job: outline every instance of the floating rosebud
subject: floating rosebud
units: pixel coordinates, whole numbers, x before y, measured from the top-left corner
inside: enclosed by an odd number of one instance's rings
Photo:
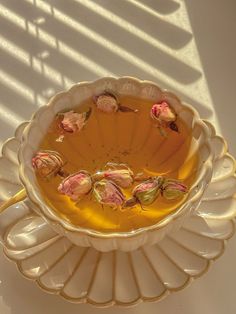
[[[121,169],[117,170],[109,170],[104,172],[104,177],[112,181],[118,185],[122,188],[126,188],[130,187],[133,183],[133,172],[129,169]]]
[[[138,112],[138,110],[127,107],[120,104],[117,96],[116,96],[110,92],[105,91],[105,92],[99,95],[94,97],[94,101],[98,109],[104,112],[109,113],[120,111],[123,112]]]
[[[133,173],[129,167],[123,164],[110,164],[110,168],[104,171],[98,172],[92,177],[96,180],[98,180],[104,178],[112,181],[122,188],[126,188],[130,187],[133,183],[134,179],[133,178],[134,174]]]
[[[110,113],[118,111],[119,107],[118,101],[115,95],[112,94],[108,92],[104,92],[104,93],[98,96],[94,97],[94,100],[97,107],[100,110],[107,113]]]
[[[171,179],[166,179],[163,184],[162,186],[162,190],[161,194],[164,195],[162,196],[168,200],[175,200],[181,197],[185,194],[186,194],[188,190],[186,185],[177,180]]]
[[[59,173],[61,169],[64,164],[62,157],[58,152],[47,150],[44,150],[37,152],[32,159],[32,166],[41,177],[48,178]]]
[[[73,174],[65,178],[61,183],[58,188],[58,191],[62,194],[69,196],[72,200],[76,201],[83,197],[84,196],[89,193],[92,187],[92,182],[91,177],[88,172],[84,171],[80,171],[78,172]]]
[[[74,112],[72,109],[71,111],[59,114],[61,116],[63,116],[63,118],[60,123],[61,128],[66,132],[73,133],[81,131],[85,124],[87,120],[90,115],[91,111],[91,108],[90,110],[86,112],[80,113]]]
[[[174,131],[178,132],[178,128],[175,122],[176,120],[176,115],[172,108],[171,108],[167,102],[163,101],[163,102],[156,104],[153,105],[150,112],[151,118],[157,122],[157,125],[160,129],[162,134],[165,135],[163,128],[167,127],[173,130]]]
[[[136,186],[133,191],[133,196],[137,201],[138,202],[143,205],[149,205],[155,201],[159,194],[161,185],[162,185],[163,179],[162,177],[154,177],[156,178],[152,178]]]
[[[95,199],[101,204],[107,205],[111,207],[116,208],[120,207],[124,204],[125,198],[121,190],[118,185],[117,185],[111,181],[104,179],[103,180],[95,182],[93,192]]]
[[[164,101],[158,104],[154,104],[151,109],[151,117],[154,119],[159,119],[164,122],[171,122],[176,120],[176,116],[172,109],[170,107],[167,102]]]

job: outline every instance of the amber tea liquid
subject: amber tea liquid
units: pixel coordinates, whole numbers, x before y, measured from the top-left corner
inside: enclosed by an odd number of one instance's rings
[[[99,111],[90,99],[74,110],[78,112],[82,112],[92,108],[92,113],[82,131],[72,134],[66,134],[63,142],[55,141],[59,137],[55,119],[41,143],[39,149],[55,150],[61,154],[67,162],[64,168],[65,171],[71,174],[80,170],[87,170],[92,174],[103,168],[107,162],[126,163],[135,174],[142,172],[148,176],[154,176],[161,175],[182,180],[188,187],[194,181],[198,163],[198,157],[196,153],[188,159],[192,135],[191,131],[181,119],[177,117],[178,133],[167,129],[168,137],[162,137],[150,117],[150,110],[153,102],[142,100],[127,95],[120,98],[122,104],[134,109],[138,109],[139,113],[124,113],[120,112],[108,114]],[[58,192],[57,188],[62,179],[58,176],[48,180],[38,177],[38,182],[45,201],[59,216],[75,225],[103,232],[117,232],[128,231],[155,224],[173,211],[182,201],[168,201],[159,196],[155,202],[149,206],[142,209],[139,205],[122,211],[112,209],[106,206],[102,206],[93,199],[92,193],[76,203]],[[130,190],[122,190],[128,199],[136,182]]]

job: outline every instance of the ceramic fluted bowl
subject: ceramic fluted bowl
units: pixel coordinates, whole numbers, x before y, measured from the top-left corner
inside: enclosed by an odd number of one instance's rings
[[[73,243],[79,246],[86,247],[93,247],[99,251],[105,252],[114,250],[131,251],[147,244],[153,244],[159,241],[170,232],[179,229],[183,224],[186,219],[197,207],[206,188],[212,177],[212,162],[214,158],[214,152],[210,144],[210,131],[194,108],[181,102],[178,97],[168,91],[162,90],[154,83],[129,77],[117,78],[103,78],[93,82],[83,82],[75,85],[68,91],[60,93],[51,99],[47,105],[42,107],[36,112],[23,132],[22,142],[19,151],[20,173],[20,177],[29,198],[37,212],[48,222],[55,231],[61,235],[65,236]],[[38,186],[34,170],[31,163],[32,158],[55,115],[59,112],[72,109],[87,99],[106,91],[107,90],[112,91],[119,95],[127,95],[134,96],[155,102],[165,100],[170,104],[177,114],[187,125],[192,131],[192,142],[190,148],[189,157],[191,157],[191,152],[198,150],[199,156],[198,170],[195,181],[190,188],[188,195],[183,204],[170,214],[154,225],[137,229],[129,232],[115,232],[105,233],[72,225],[72,224],[58,216],[44,201]]]

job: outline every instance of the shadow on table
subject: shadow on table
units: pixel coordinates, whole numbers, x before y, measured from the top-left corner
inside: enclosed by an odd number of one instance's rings
[[[143,10],[141,1],[123,1],[121,7],[118,1],[98,1],[94,2],[88,1],[52,1],[41,6],[39,1],[29,0],[27,2],[9,1],[4,0],[0,6],[0,10],[7,12],[7,14],[2,14],[0,21],[0,30],[1,41],[0,50],[1,54],[0,89],[6,91],[4,96],[0,96],[0,101],[7,104],[10,110],[15,112],[24,119],[28,119],[33,111],[40,105],[46,103],[49,97],[58,91],[67,88],[75,82],[82,80],[92,80],[105,75],[113,75],[117,76],[130,75],[155,81],[160,85],[175,91],[182,96],[184,100],[193,104],[206,117],[210,116],[211,112],[208,108],[186,93],[184,89],[179,90],[168,83],[168,77],[186,87],[201,78],[202,74],[199,70],[175,57],[177,51],[189,43],[192,38],[192,34],[184,29],[165,20],[160,16],[178,10],[179,6],[175,1],[147,1]]]
[[[145,0],[145,5],[149,7],[152,10],[164,15],[167,14],[169,14],[175,12],[180,6],[180,4],[173,0]],[[134,2],[143,4],[143,1],[142,1],[139,0]]]
[[[202,65],[208,84],[209,89],[213,102],[215,111],[223,134],[231,144],[232,153],[236,154],[235,141],[235,136],[233,130],[235,131],[235,118],[236,114],[235,97],[235,82],[236,64],[235,60],[236,38],[234,35],[236,27],[235,13],[236,7],[235,1],[229,1],[226,6],[222,1],[214,1],[214,11],[211,2],[202,2],[191,0],[185,2],[189,18],[192,28],[196,44],[200,57]],[[221,19],[219,23],[219,11]]]

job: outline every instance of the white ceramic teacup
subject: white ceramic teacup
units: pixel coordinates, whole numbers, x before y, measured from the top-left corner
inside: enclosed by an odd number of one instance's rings
[[[154,83],[147,81],[141,81],[137,79],[129,77],[123,77],[118,79],[114,78],[103,78],[93,82],[83,82],[75,85],[68,91],[60,93],[51,99],[47,105],[40,108],[34,115],[24,131],[22,139],[22,144],[19,151],[20,173],[20,177],[29,198],[31,202],[33,202],[38,213],[43,216],[55,231],[62,235],[67,237],[76,245],[87,247],[91,246],[100,251],[109,251],[119,249],[119,250],[128,251],[134,250],[144,245],[154,244],[159,241],[168,233],[181,227],[187,217],[194,212],[201,200],[202,195],[211,179],[213,154],[209,141],[210,134],[208,128],[200,118],[195,109],[188,105],[183,104],[174,94],[167,91],[163,91]],[[178,115],[192,130],[192,141],[190,149],[197,147],[199,154],[199,159],[198,170],[195,181],[189,189],[189,193],[182,205],[170,214],[154,225],[127,232],[115,232],[105,233],[76,226],[63,219],[51,208],[45,203],[38,186],[35,174],[31,161],[33,156],[37,150],[41,140],[46,132],[50,124],[58,112],[68,110],[78,105],[87,99],[106,90],[111,90],[120,95],[131,95],[150,100],[156,102],[161,99],[165,99],[172,107]]]

